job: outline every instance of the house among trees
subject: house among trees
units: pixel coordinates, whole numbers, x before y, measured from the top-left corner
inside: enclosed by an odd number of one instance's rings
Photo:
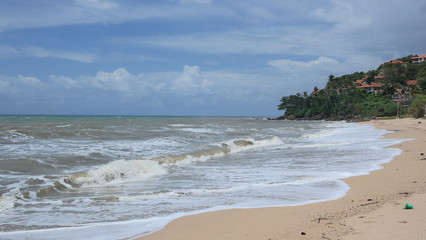
[[[426,55],[417,55],[413,57],[412,56],[411,60],[413,64],[416,64],[426,61]]]
[[[406,85],[410,86],[414,86],[418,84],[418,80],[410,80],[406,82]]]
[[[378,83],[374,82],[370,84],[363,84],[360,86],[355,87],[358,88],[365,89],[367,93],[378,93],[383,90],[382,89],[383,83]]]
[[[383,67],[384,65],[391,64],[402,64],[400,65],[406,66],[407,64],[407,63],[400,60],[393,60],[386,62],[380,65],[382,66],[379,67]]]
[[[386,77],[383,75],[378,75],[373,78],[376,80],[384,79]]]

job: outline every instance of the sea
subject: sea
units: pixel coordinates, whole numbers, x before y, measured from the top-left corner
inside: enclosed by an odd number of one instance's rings
[[[370,125],[341,122],[317,121],[274,121],[256,117],[161,117],[117,116],[21,116],[0,116],[0,239],[131,239],[159,230],[172,220],[182,216],[217,210],[236,208],[250,208],[299,205],[341,198],[350,188],[341,180],[352,176],[363,175],[381,168],[380,164],[386,163],[402,151],[387,147],[403,141],[383,138],[388,131],[375,129]]]

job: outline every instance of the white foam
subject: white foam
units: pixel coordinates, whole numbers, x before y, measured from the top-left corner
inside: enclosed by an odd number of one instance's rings
[[[320,143],[304,144],[292,145],[291,148],[316,148],[325,147],[342,146],[348,145],[351,143],[345,142],[331,142],[329,143]]]
[[[72,126],[73,125],[67,124],[65,125],[61,125],[55,126],[58,128],[64,128]]]
[[[167,172],[165,168],[161,166],[157,161],[147,160],[117,160],[104,165],[96,169],[88,171],[87,173],[74,176],[71,180],[77,184],[85,185],[102,184],[123,182],[128,181],[152,177],[158,175],[164,174]]]
[[[3,196],[5,197],[0,197],[0,210],[5,210],[13,208],[15,204],[14,205],[14,200],[17,199],[13,196]]]
[[[6,135],[1,137],[3,139],[13,143],[17,143],[34,139],[34,137],[27,135],[23,133],[18,132],[17,130],[13,129],[14,130],[10,130],[6,131]]]
[[[326,129],[328,130],[324,130],[314,133],[306,134],[302,137],[306,138],[313,139],[318,139],[328,137],[334,134],[335,132],[335,130],[331,129]]]
[[[252,138],[238,139],[234,139],[226,141],[222,143],[231,148],[232,152],[237,152],[255,148],[271,146],[283,144],[283,141],[279,138],[275,136],[267,138],[256,140]]]
[[[282,144],[283,142],[279,137],[273,137],[257,140],[252,138],[238,139],[234,139],[215,144],[221,147],[223,147],[215,150],[206,150],[208,151],[198,153],[185,155],[171,158],[173,160],[168,163],[174,163],[179,165],[186,164],[190,164],[196,162],[202,162],[210,160],[214,158],[222,157],[227,154],[231,154],[249,150],[264,147],[272,146]],[[163,158],[166,160],[167,163],[167,158]]]

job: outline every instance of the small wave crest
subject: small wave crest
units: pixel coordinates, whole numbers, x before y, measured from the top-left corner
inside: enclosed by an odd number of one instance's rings
[[[84,185],[114,183],[128,181],[132,179],[136,179],[147,178],[166,173],[166,169],[160,165],[159,161],[147,160],[117,160],[104,165],[96,169],[91,170],[85,173],[76,174],[70,177],[69,180],[71,184]]]
[[[206,150],[189,154],[180,155],[176,156],[169,156],[159,157],[152,159],[162,164],[169,163],[173,164],[174,163],[188,164],[194,162],[206,161],[211,159],[215,157],[220,157],[230,153],[236,153],[238,152],[256,148],[279,144],[283,144],[282,140],[277,137],[273,137],[269,138],[257,140],[249,138],[250,139],[234,139],[214,144],[216,148]]]
[[[28,134],[27,134],[24,132],[19,131],[15,129],[12,130],[9,130],[5,132],[0,133],[0,138],[8,143],[16,143],[27,142],[35,138]]]

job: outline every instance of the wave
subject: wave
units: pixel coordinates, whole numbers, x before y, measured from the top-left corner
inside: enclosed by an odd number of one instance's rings
[[[158,161],[148,160],[116,160],[102,166],[96,169],[90,170],[88,172],[84,173],[75,174],[68,179],[68,182],[72,185],[104,184],[113,182],[114,183],[127,181],[131,179],[136,179],[147,178],[163,174],[167,172],[165,168],[161,166]]]
[[[314,133],[305,134],[303,137],[303,138],[314,139],[324,138],[329,137],[336,133],[337,132],[333,129],[326,129],[328,130],[324,130]]]
[[[322,148],[326,147],[343,146],[350,145],[350,143],[346,142],[332,142],[328,143],[301,143],[294,145],[290,145],[282,146],[284,147],[278,149],[282,149],[287,150],[290,149],[295,149],[314,148]]]
[[[27,142],[34,139],[32,136],[24,132],[13,129],[14,130],[9,130],[0,133],[0,139],[2,139],[8,143],[18,143]]]
[[[194,153],[175,156],[171,156],[159,157],[153,159],[161,164],[168,163],[190,163],[195,162],[206,161],[211,159],[215,157],[220,157],[226,154],[235,153],[246,150],[274,145],[281,144],[283,143],[282,140],[277,137],[272,137],[264,139],[256,140],[251,138],[243,139],[234,139],[222,142],[215,144],[216,148],[206,150]]]
[[[100,186],[140,180],[162,175],[167,173],[169,167],[178,164],[189,164],[197,162],[206,161],[223,156],[227,154],[258,148],[282,144],[282,140],[277,137],[272,137],[263,139],[234,139],[214,144],[212,148],[193,153],[174,156],[167,156],[136,160],[116,160],[85,172],[76,173],[61,178],[45,176],[25,183],[30,186],[29,190],[0,199],[0,208],[9,208],[13,207],[16,200],[34,199],[60,194],[67,191],[73,191],[77,188],[81,187]],[[40,189],[34,190],[38,185]]]
[[[250,139],[236,139],[216,144],[216,148],[213,148],[193,153],[173,156],[164,156],[138,160],[116,160],[89,171],[75,174],[63,181],[62,185],[69,184],[73,186],[83,185],[116,183],[153,177],[167,173],[167,165],[174,164],[188,164],[196,162],[205,161],[234,152],[244,151],[245,150],[282,143],[280,139],[276,137],[258,140]]]

